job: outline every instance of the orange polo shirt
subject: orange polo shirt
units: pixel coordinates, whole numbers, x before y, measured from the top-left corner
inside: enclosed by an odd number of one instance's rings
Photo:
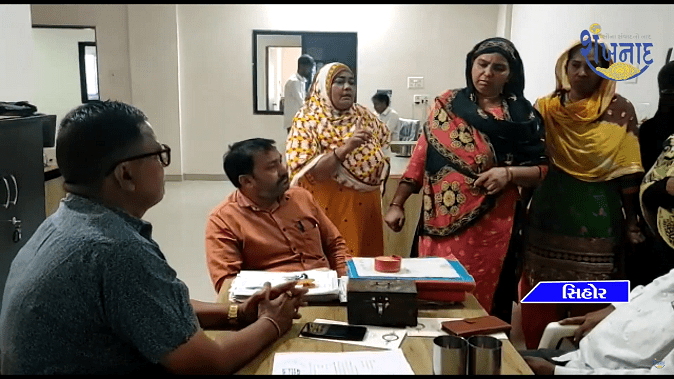
[[[346,260],[350,258],[345,241],[335,226],[328,218],[310,193],[301,187],[292,187],[285,192],[276,208],[269,211],[260,209],[237,189],[232,193],[210,213],[206,226],[205,241],[208,268],[217,293],[225,279],[235,276],[241,270],[262,270],[288,272],[322,268],[330,268],[336,270],[339,276],[346,275]]]

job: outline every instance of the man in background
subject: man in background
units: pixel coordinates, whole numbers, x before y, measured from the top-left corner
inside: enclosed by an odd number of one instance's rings
[[[307,88],[311,81],[315,67],[315,61],[310,55],[304,54],[298,58],[298,68],[296,73],[291,76],[285,84],[284,89],[284,126],[287,132],[289,132],[294,117],[299,110],[303,106],[307,93]]]
[[[400,134],[401,122],[398,113],[390,107],[390,98],[388,94],[383,92],[377,92],[372,98],[374,108],[380,121],[384,122],[391,132],[391,141],[400,141]]]

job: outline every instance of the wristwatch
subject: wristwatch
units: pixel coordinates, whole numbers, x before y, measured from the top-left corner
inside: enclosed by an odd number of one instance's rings
[[[238,305],[236,304],[232,304],[229,306],[228,315],[228,321],[232,324],[237,324],[238,312]]]

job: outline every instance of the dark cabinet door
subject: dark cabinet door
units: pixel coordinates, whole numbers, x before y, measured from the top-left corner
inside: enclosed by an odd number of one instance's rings
[[[337,33],[304,33],[302,36],[302,53],[311,55],[316,62],[316,73],[324,65],[329,63],[338,62],[346,64],[353,72],[354,76],[357,81],[357,33],[346,33],[341,32]]]
[[[32,117],[0,119],[0,289],[0,306],[5,284],[11,263],[19,250],[33,234],[45,217],[43,151],[42,128],[43,118],[48,116],[32,116]],[[20,221],[20,240],[18,236],[18,227]]]

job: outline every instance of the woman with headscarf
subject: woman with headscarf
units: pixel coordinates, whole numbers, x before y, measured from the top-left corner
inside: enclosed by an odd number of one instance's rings
[[[599,76],[592,71],[582,53],[580,42],[576,42],[559,57],[555,69],[557,84],[554,93],[537,100],[536,105],[545,122],[545,138],[550,167],[542,184],[534,191],[530,206],[523,269],[520,285],[520,296],[524,296],[541,281],[580,281],[624,279],[625,245],[641,243],[644,239],[637,224],[637,195],[641,178],[643,174],[637,137],[637,122],[634,108],[628,100],[615,93],[616,82]],[[546,324],[573,316],[580,316],[606,306],[602,304],[562,303],[540,304],[521,303],[522,327],[528,349],[536,349]],[[611,64],[599,54],[599,67],[608,68]],[[591,62],[595,61],[595,51],[591,49],[586,58]]]
[[[649,170],[655,162],[663,148],[663,143],[667,140],[670,135],[674,134],[674,60],[665,64],[658,73],[659,102],[657,111],[651,119],[645,121],[639,128],[639,140],[642,163],[645,170]]]
[[[647,237],[646,242],[639,246],[639,254],[631,260],[629,267],[631,272],[629,277],[631,285],[645,285],[674,268],[674,248],[672,228],[664,226],[672,221],[662,222],[671,218],[671,214],[667,217],[659,217],[660,223],[656,222],[656,215],[665,214],[674,208],[674,172],[671,168],[674,164],[674,61],[670,61],[663,66],[658,74],[659,100],[658,108],[654,117],[644,122],[639,128],[639,141],[643,166],[647,172],[641,185],[640,198],[642,212],[649,227],[644,230]]]
[[[330,63],[320,69],[310,89],[310,97],[295,117],[287,140],[286,155],[292,185],[299,185],[309,190],[344,237],[352,257],[371,257],[384,255],[382,214],[381,209],[381,186],[389,172],[389,161],[382,149],[390,143],[390,130],[365,107],[354,102],[356,90],[354,75],[347,65],[340,63]]]
[[[537,184],[545,168],[542,121],[530,103],[523,97],[524,81],[523,64],[513,44],[504,38],[491,38],[478,43],[468,54],[466,60],[466,88],[446,91],[436,98],[423,134],[417,144],[385,217],[386,224],[395,231],[399,231],[405,222],[403,208],[405,202],[410,195],[423,189],[423,214],[419,242],[419,256],[455,257],[477,282],[473,294],[484,309],[491,312],[493,297],[512,234],[519,186],[531,186]]]

